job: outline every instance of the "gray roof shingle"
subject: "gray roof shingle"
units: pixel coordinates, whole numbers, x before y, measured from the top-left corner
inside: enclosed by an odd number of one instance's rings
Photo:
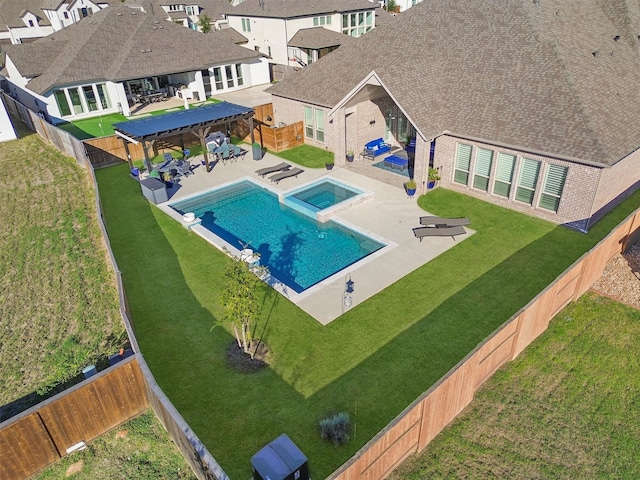
[[[312,27],[314,28],[301,29],[294,35],[288,43],[288,46],[304,48],[318,49],[342,45],[354,40],[354,38],[339,32],[328,30],[323,27]]]
[[[224,13],[228,15],[239,15],[257,17],[286,18],[291,18],[318,15],[324,15],[339,12],[346,12],[364,10],[371,10],[376,8],[377,3],[372,3],[367,0],[326,0],[311,2],[307,0],[245,0],[235,7],[229,7]]]
[[[32,91],[42,94],[57,86],[76,83],[103,80],[120,81],[134,78],[204,69],[216,64],[246,60],[260,56],[256,52],[233,44],[227,35],[213,35],[199,33],[155,16],[136,11],[126,6],[107,8],[63,30],[54,33],[29,45],[14,45],[3,47],[7,55],[23,75],[27,72],[41,74],[29,82],[28,86]],[[44,68],[37,68],[33,56],[38,58]]]
[[[514,0],[462,0],[447,2],[425,0],[387,24],[379,27],[270,88],[269,93],[333,108],[359,83],[374,71],[420,131],[429,139],[448,132],[595,164],[611,165],[640,147],[640,60],[638,42],[640,31],[640,4],[639,0],[582,1],[545,0],[534,2]]]

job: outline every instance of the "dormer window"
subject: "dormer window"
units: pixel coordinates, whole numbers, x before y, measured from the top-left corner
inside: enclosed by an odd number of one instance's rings
[[[35,26],[33,20],[28,20],[29,26],[29,27],[33,27]]]

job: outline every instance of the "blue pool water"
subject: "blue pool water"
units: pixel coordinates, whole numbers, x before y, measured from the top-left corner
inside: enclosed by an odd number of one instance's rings
[[[358,195],[363,192],[352,188],[329,179],[325,179],[288,195],[292,198],[304,203],[310,206],[312,210],[318,211],[328,208]]]
[[[193,212],[201,221],[201,225],[237,248],[247,246],[260,254],[260,264],[268,267],[270,274],[296,292],[301,292],[385,246],[384,244],[332,221],[320,223],[309,217],[293,210],[280,203],[276,195],[247,180],[188,199],[171,204],[172,208],[180,213]]]

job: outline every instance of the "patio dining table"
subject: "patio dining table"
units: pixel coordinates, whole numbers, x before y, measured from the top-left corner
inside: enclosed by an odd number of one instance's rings
[[[155,102],[159,100],[165,95],[164,92],[158,91],[150,91],[141,95],[141,98],[143,102],[148,103]]]

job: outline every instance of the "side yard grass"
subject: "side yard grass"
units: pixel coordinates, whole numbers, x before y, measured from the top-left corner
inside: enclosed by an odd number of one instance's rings
[[[81,373],[82,368],[114,353],[127,339],[120,315],[114,275],[107,263],[106,253],[98,226],[94,192],[85,170],[52,147],[45,145],[36,134],[23,132],[23,137],[15,141],[0,143],[0,167],[5,174],[0,179],[0,316],[2,323],[0,335],[0,420],[41,399],[34,392],[45,394],[58,385]]]
[[[230,371],[225,362],[225,351],[234,338],[222,328],[210,330],[220,313],[218,298],[226,256],[173,221],[141,196],[138,184],[128,178],[126,165],[97,171],[110,238],[123,275],[138,340],[157,381],[231,478],[247,478],[250,474],[250,456],[284,431],[309,457],[312,477],[325,478],[495,329],[531,299],[569,265],[640,205],[640,191],[627,200],[586,235],[440,188],[418,199],[421,206],[436,215],[469,217],[476,234],[324,327],[283,297],[264,287],[260,293],[264,305],[258,331],[272,350],[272,367],[250,376]],[[355,426],[351,441],[339,449],[319,439],[318,420],[339,411],[348,412]]]
[[[197,478],[185,461],[177,447],[172,443],[168,435],[151,410],[150,410],[94,440],[83,450],[74,453],[62,459],[36,476],[36,480],[51,480],[65,478],[76,480],[148,479],[174,480],[178,479],[193,480]]]
[[[467,409],[422,452],[408,459],[390,478],[394,480],[406,480],[452,478],[507,478],[511,479],[552,478],[574,479],[597,478],[640,478],[640,443],[637,436],[640,431],[640,365],[637,354],[637,347],[640,341],[640,311],[590,292],[558,314],[547,331],[514,361],[500,370],[481,390]]]

